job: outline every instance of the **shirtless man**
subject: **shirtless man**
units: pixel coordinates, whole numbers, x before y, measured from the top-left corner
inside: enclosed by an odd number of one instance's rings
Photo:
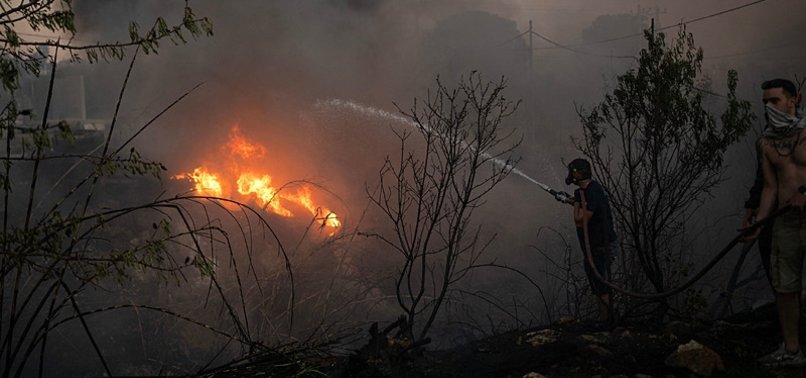
[[[806,252],[806,211],[803,211],[806,204],[806,196],[799,191],[800,186],[806,185],[806,118],[797,119],[798,96],[796,87],[788,80],[776,79],[762,83],[763,95],[768,125],[761,139],[761,160],[764,183],[758,213],[758,219],[764,219],[774,210],[776,203],[794,208],[774,219],[770,270],[775,296],[783,342],[779,349],[758,360],[766,366],[795,366],[806,365],[806,358],[800,348],[799,329],[801,282],[803,259]],[[754,237],[760,233],[756,229]]]

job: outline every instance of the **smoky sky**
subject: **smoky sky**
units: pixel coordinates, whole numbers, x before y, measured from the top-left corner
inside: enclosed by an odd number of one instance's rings
[[[162,43],[158,54],[139,55],[121,115],[134,129],[192,86],[203,84],[141,136],[139,145],[152,157],[165,161],[170,169],[185,170],[225,139],[235,123],[268,146],[285,178],[315,178],[333,187],[353,208],[365,193],[365,183],[373,181],[383,157],[398,148],[388,132],[394,121],[353,114],[346,110],[316,108],[317,101],[340,98],[397,114],[396,105],[406,110],[415,96],[423,96],[438,76],[452,81],[476,69],[490,81],[504,75],[509,81],[509,97],[523,100],[511,124],[524,138],[517,152],[523,172],[552,186],[562,187],[563,163],[576,156],[570,138],[581,134],[576,109],[594,106],[615,83],[615,76],[634,66],[638,50],[644,45],[640,32],[654,21],[657,30],[674,36],[679,28],[663,28],[744,5],[741,1],[553,1],[350,1],[192,1],[195,14],[211,18],[215,34],[182,44]],[[740,95],[758,105],[758,85],[766,78],[804,76],[806,54],[801,51],[806,29],[798,17],[806,8],[802,1],[790,0],[762,3],[689,23],[686,27],[706,53],[702,72],[711,78],[714,92],[723,92],[727,69],[738,69]],[[119,2],[76,0],[78,40],[126,40],[128,21],[137,21],[142,31],[159,15],[170,24],[181,19],[181,5],[148,0]],[[492,196],[491,201],[515,201],[520,221],[513,224],[499,218],[508,206],[490,206],[489,221],[518,243],[531,239],[539,226],[564,221],[567,213],[534,185],[514,175]],[[736,146],[724,176],[732,180],[721,195],[720,216],[727,217],[738,209],[752,175],[743,165],[752,164],[752,136]],[[86,68],[87,76],[102,75],[103,91],[115,91],[130,55],[114,70],[101,63]],[[98,98],[111,109],[109,95]],[[527,34],[530,20],[533,34]]]
[[[575,156],[569,137],[580,134],[576,108],[593,106],[615,84],[615,76],[634,66],[637,52],[643,46],[642,27],[649,27],[653,19],[658,30],[674,36],[678,28],[662,29],[746,4],[737,0],[700,1],[494,1],[490,0],[444,1],[329,1],[191,1],[195,14],[211,18],[216,35],[177,45],[163,41],[158,54],[139,55],[121,115],[133,129],[194,85],[203,84],[141,136],[140,145],[154,158],[167,161],[169,168],[187,169],[195,158],[222,142],[234,123],[264,142],[275,154],[279,166],[295,166],[286,176],[317,177],[337,186],[335,190],[356,192],[345,197],[360,198],[365,181],[370,181],[383,156],[396,148],[387,131],[394,122],[316,108],[317,100],[343,99],[396,113],[395,105],[407,108],[415,96],[423,96],[437,75],[454,80],[476,69],[492,80],[504,75],[509,81],[510,97],[523,100],[512,124],[525,138],[517,154],[522,157],[521,170],[553,186],[561,186],[562,164]],[[802,49],[806,28],[799,18],[806,8],[802,0],[769,1],[690,23],[687,27],[706,54],[702,72],[711,77],[714,92],[724,92],[725,72],[733,67],[739,71],[739,93],[758,107],[758,85],[767,78],[803,76],[806,56]],[[170,25],[181,19],[181,5],[154,1],[119,2],[76,0],[77,41],[127,39],[127,22],[136,21],[144,31],[157,16],[163,16]],[[531,184],[514,176],[501,188],[502,198],[514,198],[522,205],[524,224],[506,228],[519,235],[566,213]],[[121,63],[99,63],[85,68],[87,76],[98,75],[98,97],[87,102],[105,104],[109,115],[111,93],[121,81],[130,55]],[[741,166],[753,160],[746,141],[737,147],[736,164],[729,164],[725,177],[738,179],[729,195],[736,206],[724,209],[724,216],[735,209],[750,176]],[[534,34],[527,34],[530,20]]]

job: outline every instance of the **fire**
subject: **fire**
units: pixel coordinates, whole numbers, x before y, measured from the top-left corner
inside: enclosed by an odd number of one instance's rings
[[[203,167],[199,167],[189,174],[181,174],[173,177],[177,179],[188,179],[195,184],[194,190],[201,195],[217,197],[222,197],[224,192],[220,181],[216,175],[206,171]]]
[[[263,146],[251,143],[242,136],[240,135],[240,131],[238,126],[233,127],[230,139],[224,147],[232,155],[240,156],[243,159],[248,159],[261,158],[265,156],[266,152],[265,148]]]
[[[259,204],[263,207],[268,207],[276,214],[288,217],[293,215],[290,211],[284,208],[280,203],[281,198],[277,190],[271,186],[271,177],[267,175],[260,176],[249,173],[243,173],[237,180],[238,192],[243,195],[247,195],[254,194]]]
[[[311,197],[311,190],[307,187],[303,187],[298,191],[296,196],[288,196],[291,198],[298,204],[307,208],[316,219],[321,219],[326,226],[336,228],[340,227],[341,223],[337,218],[335,213],[326,208],[315,206]]]
[[[213,156],[212,159],[215,163],[195,168],[192,173],[180,174],[172,177],[176,179],[184,179],[193,183],[195,192],[200,195],[231,199],[236,201],[256,203],[265,210],[284,217],[292,217],[296,215],[287,207],[292,204],[307,210],[313,218],[324,227],[339,228],[341,223],[336,214],[327,208],[316,204],[311,188],[307,185],[291,188],[277,188],[272,185],[272,177],[257,167],[266,167],[266,149],[262,145],[251,142],[241,135],[237,126],[232,129],[229,141],[221,147],[222,156]]]

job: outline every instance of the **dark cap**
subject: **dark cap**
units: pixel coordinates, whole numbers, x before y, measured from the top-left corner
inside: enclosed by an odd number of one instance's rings
[[[572,161],[568,164],[568,175],[565,180],[566,184],[577,183],[573,175],[574,172],[579,172],[582,180],[591,178],[591,167],[590,163],[586,160],[581,158],[577,158]]]

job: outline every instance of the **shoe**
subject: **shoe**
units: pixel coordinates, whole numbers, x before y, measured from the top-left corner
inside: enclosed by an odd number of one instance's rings
[[[761,364],[768,367],[802,366],[806,365],[806,357],[800,348],[797,353],[790,353],[786,351],[783,342],[779,348],[775,351],[756,360]]]

